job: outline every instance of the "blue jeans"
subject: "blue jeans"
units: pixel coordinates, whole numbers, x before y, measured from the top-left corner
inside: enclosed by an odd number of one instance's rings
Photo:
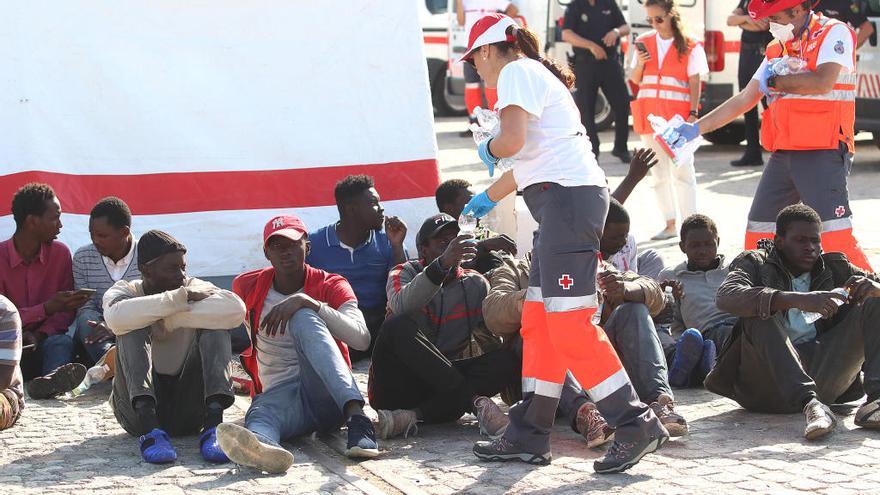
[[[91,344],[86,344],[85,339],[93,333],[94,329],[86,323],[90,320],[101,322],[103,321],[103,315],[95,311],[85,310],[81,310],[77,315],[75,326],[74,340],[78,344],[86,351],[89,360],[92,365],[102,358],[106,353],[115,343],[115,339],[112,339],[97,343]]]
[[[269,443],[277,443],[286,439],[317,431],[326,432],[340,427],[346,420],[343,414],[344,405],[353,400],[364,402],[353,376],[323,320],[311,309],[299,309],[289,322],[287,331],[293,337],[299,364],[299,374],[273,386],[255,397],[246,415],[245,422],[247,428]]]
[[[72,361],[73,357],[73,341],[71,337],[64,334],[50,336],[42,342],[40,348],[42,359],[42,374],[46,375],[59,367]]]

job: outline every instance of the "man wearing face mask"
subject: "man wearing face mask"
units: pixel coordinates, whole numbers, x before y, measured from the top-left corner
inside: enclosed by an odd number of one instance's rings
[[[855,58],[856,34],[846,23],[811,12],[813,0],[750,0],[748,11],[753,19],[769,19],[769,30],[775,39],[768,45],[763,62],[747,86],[738,94],[695,123],[686,123],[677,129],[682,136],[689,140],[722,127],[757,104],[763,95],[767,96],[769,105],[762,118],[761,144],[772,153],[755,193],[748,219],[745,249],[755,249],[760,239],[774,237],[775,217],[784,207],[801,201],[816,210],[822,218],[822,244],[827,252],[843,252],[855,266],[871,272],[870,263],[852,233],[852,213],[849,205],[847,179],[854,150],[854,134],[856,73]],[[776,62],[783,57],[798,59],[804,67],[785,75],[778,74]]]

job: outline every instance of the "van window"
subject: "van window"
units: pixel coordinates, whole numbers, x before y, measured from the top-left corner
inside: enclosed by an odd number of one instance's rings
[[[697,2],[697,0],[680,0],[675,3],[681,8],[688,8],[696,6]],[[644,0],[637,0],[639,4],[644,4]]]
[[[428,10],[431,14],[439,14],[447,12],[447,0],[425,0],[426,6]]]
[[[880,15],[880,0],[867,0],[867,8],[865,14],[869,16],[875,16]]]

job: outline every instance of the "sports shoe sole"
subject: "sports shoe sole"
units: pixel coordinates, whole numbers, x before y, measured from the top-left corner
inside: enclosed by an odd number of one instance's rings
[[[59,396],[74,389],[84,380],[86,373],[86,368],[82,364],[76,363],[67,363],[54,371],[47,377],[40,377],[36,378],[29,383],[27,389],[30,398],[37,400],[48,399]]]
[[[255,434],[240,426],[228,423],[223,423],[217,426],[217,439],[221,448],[231,461],[237,464],[254,468],[271,473],[285,473],[293,463],[294,457],[288,450],[276,446],[265,444],[259,441]]]
[[[835,422],[830,427],[824,428],[818,428],[805,433],[804,436],[807,440],[817,440],[822,438],[828,435],[833,431],[835,427]]]
[[[593,439],[592,441],[587,441],[587,447],[591,449],[601,447],[601,446],[613,441],[615,437],[615,433],[613,431],[608,437],[602,438]]]
[[[474,449],[474,455],[480,460],[492,462],[498,462],[519,461],[534,465],[548,465],[551,463],[552,457],[549,453],[546,455],[542,455],[527,453],[495,454],[483,454]]]
[[[365,458],[369,459],[377,457],[380,453],[378,449],[366,449],[357,446],[349,448],[345,451],[345,455],[350,458]]]
[[[594,464],[594,471],[598,474],[606,474],[619,473],[627,470],[636,464],[646,455],[654,452],[666,442],[670,438],[666,436],[662,436],[650,442],[640,454],[631,460],[619,465],[603,469],[597,469]]]

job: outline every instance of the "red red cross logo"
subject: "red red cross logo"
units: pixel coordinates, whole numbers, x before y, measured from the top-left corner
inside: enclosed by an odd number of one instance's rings
[[[565,290],[569,290],[574,283],[573,277],[572,279],[569,274],[563,274],[561,278],[559,278],[558,282],[561,287]]]
[[[835,210],[835,214],[837,218],[840,218],[844,216],[846,212],[846,210],[844,206],[838,206]]]

